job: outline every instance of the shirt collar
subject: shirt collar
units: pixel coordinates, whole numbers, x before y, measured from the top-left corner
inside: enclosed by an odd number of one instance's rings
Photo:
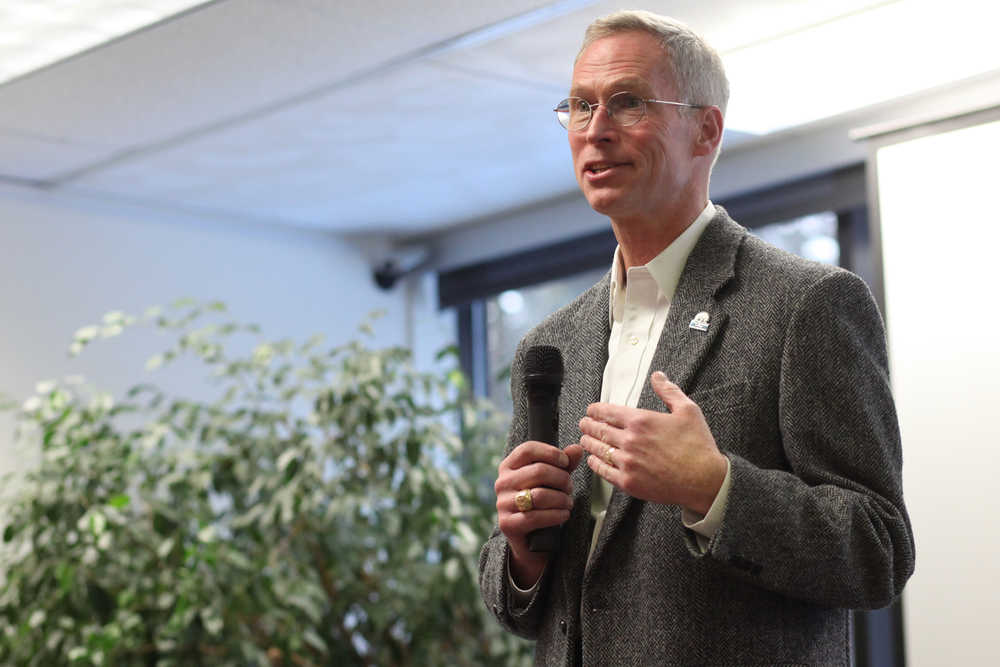
[[[710,200],[706,206],[691,224],[669,245],[643,267],[638,267],[648,271],[669,303],[672,299],[687,259],[707,225],[716,214],[714,206]],[[624,307],[625,290],[621,272],[622,268],[619,246],[615,249],[611,273],[609,308],[609,322],[614,323],[616,306]]]

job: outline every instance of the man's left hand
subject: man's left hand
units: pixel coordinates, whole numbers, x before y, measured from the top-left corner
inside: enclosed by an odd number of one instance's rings
[[[658,370],[650,376],[653,389],[671,412],[665,413],[605,403],[592,403],[580,423],[582,447],[593,456],[588,457],[588,465],[598,474],[633,497],[663,504],[676,504],[703,515],[707,513],[725,478],[728,462],[719,450],[700,408],[676,385]]]

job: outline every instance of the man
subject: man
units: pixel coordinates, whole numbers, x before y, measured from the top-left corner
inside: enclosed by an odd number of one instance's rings
[[[609,275],[577,300],[550,316],[523,338],[512,367],[513,415],[509,446],[496,483],[498,526],[480,554],[480,584],[485,603],[508,630],[536,640],[536,663],[548,665],[847,665],[851,661],[849,608],[882,608],[896,597],[913,570],[914,546],[902,495],[899,433],[889,387],[882,320],[864,282],[846,271],[796,258],[751,236],[708,200],[709,175],[721,142],[728,87],[719,56],[685,25],[645,12],[620,12],[591,24],[575,64],[570,97],[556,109],[568,133],[578,184],[593,209],[608,216],[619,244]],[[562,349],[566,374],[560,402],[560,438],[563,449],[528,439],[522,384],[525,350],[541,343]],[[552,554],[529,551],[527,536],[532,530],[562,524],[562,546]]]

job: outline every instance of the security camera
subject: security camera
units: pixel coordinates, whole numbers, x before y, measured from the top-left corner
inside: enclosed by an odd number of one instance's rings
[[[385,290],[391,289],[399,279],[416,271],[425,265],[430,256],[430,250],[424,246],[410,246],[397,249],[387,257],[376,264],[373,270],[373,276],[377,286]]]

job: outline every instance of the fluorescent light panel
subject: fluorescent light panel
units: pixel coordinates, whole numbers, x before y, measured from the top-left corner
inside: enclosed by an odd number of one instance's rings
[[[1000,69],[1000,49],[996,45],[996,28],[1000,14],[1000,5],[980,0],[953,0],[944,4],[927,0],[900,0],[724,54],[732,91],[727,126],[734,130],[762,134],[811,122]]]
[[[201,0],[4,0],[0,5],[0,84],[109,41],[206,2]]]

